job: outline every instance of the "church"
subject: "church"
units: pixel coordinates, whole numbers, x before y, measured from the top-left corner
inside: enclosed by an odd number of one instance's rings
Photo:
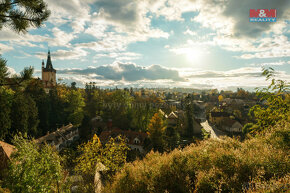
[[[46,67],[44,61],[42,61],[42,80],[46,93],[48,93],[50,89],[56,86],[56,71],[53,67],[51,60],[51,58],[50,51],[48,51],[47,61],[46,63]]]

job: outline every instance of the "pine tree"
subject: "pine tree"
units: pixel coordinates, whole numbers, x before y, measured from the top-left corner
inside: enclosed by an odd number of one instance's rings
[[[43,22],[47,20],[50,14],[50,12],[47,8],[47,7],[46,3],[42,0],[5,0],[0,2],[0,30],[4,27],[2,26],[7,26],[18,33],[21,32],[25,33],[29,27],[37,27],[37,28],[41,26]]]

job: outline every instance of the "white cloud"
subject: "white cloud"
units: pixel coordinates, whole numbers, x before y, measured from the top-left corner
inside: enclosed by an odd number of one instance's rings
[[[73,60],[80,59],[86,56],[87,54],[87,52],[82,49],[78,48],[75,48],[71,50],[58,50],[50,53],[52,54],[53,59],[66,60]],[[47,57],[47,53],[43,52],[38,52],[34,55],[37,57],[41,59],[43,59]]]
[[[223,71],[207,71],[190,68],[183,69],[183,68],[176,69],[172,68],[168,68],[159,65],[155,65],[148,67],[144,67],[131,63],[115,63],[111,65],[105,65],[97,67],[90,67],[83,69],[68,69],[58,70],[58,77],[65,77],[67,82],[73,81],[77,81],[80,85],[84,85],[89,82],[96,82],[97,86],[110,87],[126,87],[130,86],[137,87],[181,87],[198,88],[209,89],[216,88],[226,90],[231,89],[235,89],[238,87],[254,90],[254,88],[267,86],[270,83],[265,81],[265,77],[261,76],[262,71],[260,67],[246,67]],[[290,81],[290,75],[283,71],[276,71],[276,76],[284,80]]]
[[[13,47],[5,44],[0,43],[0,54],[2,54],[9,51],[13,50]]]
[[[282,61],[280,60],[276,62],[269,62],[259,63],[249,64],[252,66],[262,66],[260,67],[267,66],[281,66],[287,64],[287,62],[286,61]],[[290,64],[290,61],[288,61],[288,64]]]

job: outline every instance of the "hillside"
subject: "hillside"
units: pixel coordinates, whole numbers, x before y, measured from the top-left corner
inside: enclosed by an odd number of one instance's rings
[[[265,131],[254,138],[250,138],[241,143],[238,139],[224,138],[221,140],[208,139],[196,145],[191,145],[181,150],[177,149],[167,154],[163,154],[152,152],[147,155],[144,159],[127,164],[121,172],[116,175],[114,182],[106,187],[104,191],[112,193],[156,192],[187,192],[205,192],[205,193],[218,191],[221,192],[241,192],[244,190],[255,192],[263,192],[271,190],[277,192],[286,192],[289,187],[289,169],[290,165],[289,154],[289,138],[290,124],[287,122],[275,126]]]

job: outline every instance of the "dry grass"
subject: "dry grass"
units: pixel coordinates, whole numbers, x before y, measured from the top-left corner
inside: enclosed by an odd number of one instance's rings
[[[232,192],[255,191],[259,192],[259,189],[249,189],[249,184],[261,183],[262,184],[281,182],[282,184],[289,180],[289,139],[290,123],[284,123],[268,130],[256,137],[248,139],[240,143],[237,139],[225,138],[219,141],[210,139],[202,142],[196,145],[192,145],[182,150],[176,149],[169,153],[161,154],[154,152],[149,153],[143,160],[139,160],[132,163],[128,163],[121,172],[116,175],[113,183],[106,186],[104,192],[118,193],[153,192],[159,193],[164,192],[180,193],[197,192]]]

